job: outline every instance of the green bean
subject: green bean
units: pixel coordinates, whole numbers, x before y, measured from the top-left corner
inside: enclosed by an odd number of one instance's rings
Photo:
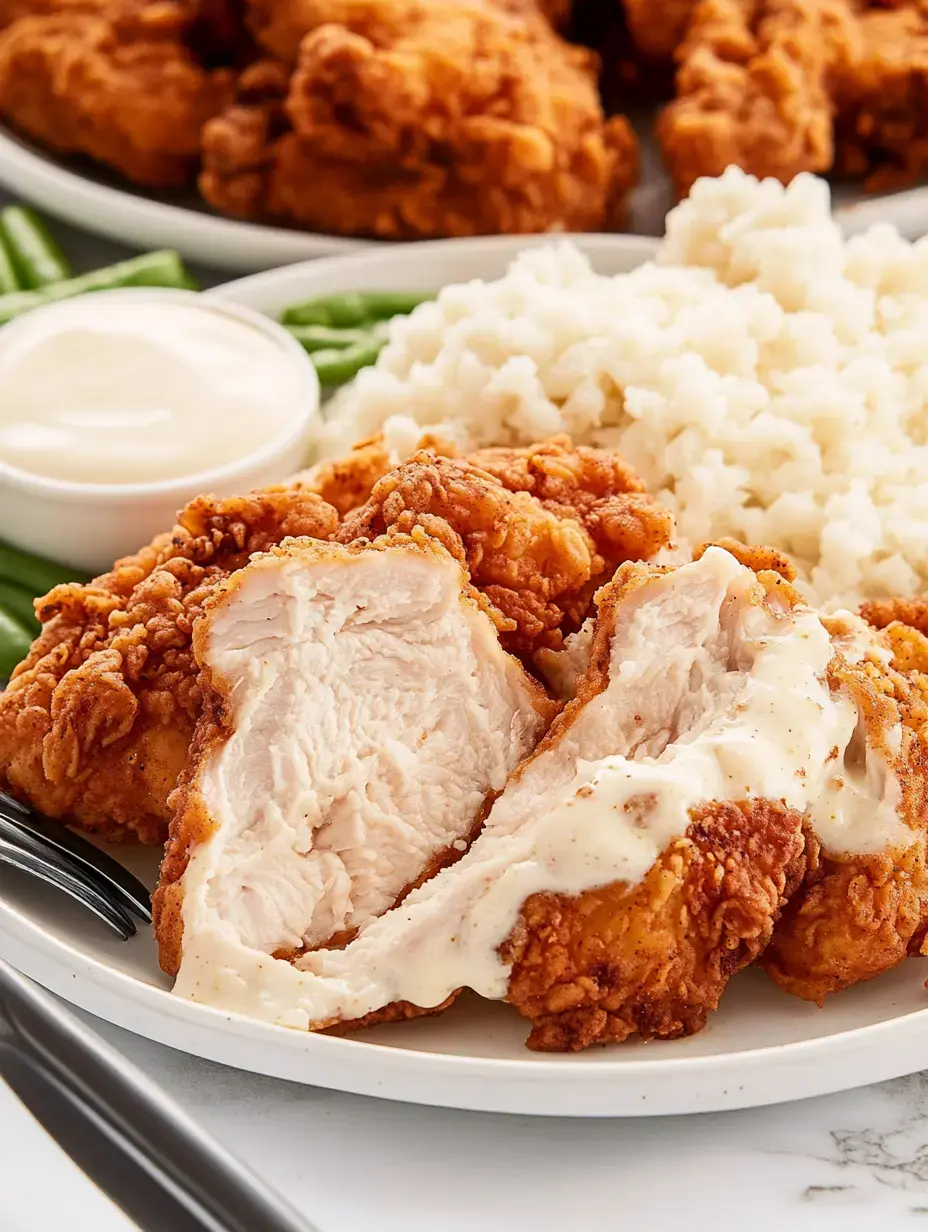
[[[34,596],[22,588],[14,584],[0,581],[0,610],[7,612],[34,637],[40,630],[41,625],[34,611]]]
[[[402,292],[369,292],[364,295],[370,319],[376,320],[387,320],[398,315],[408,315],[420,304],[435,299],[434,293]]]
[[[13,262],[9,247],[0,231],[0,296],[22,290],[22,283]]]
[[[317,325],[336,328],[355,327],[367,322],[368,316],[363,296],[359,293],[348,293],[343,295],[326,296],[292,306],[284,311],[281,320],[286,325]]]
[[[284,324],[290,326],[319,325],[340,328],[364,326],[378,320],[385,320],[397,315],[407,315],[419,304],[435,297],[429,294],[406,292],[351,292],[340,295],[325,296],[293,305],[285,310],[281,318]]]
[[[12,256],[13,263],[23,287],[29,289],[37,289],[67,280],[73,276],[73,271],[57,243],[50,234],[44,222],[33,210],[23,206],[13,205],[0,211],[0,230]]]
[[[26,629],[8,613],[0,609],[0,677],[7,678],[28,653],[32,639]]]
[[[375,363],[384,343],[379,340],[371,338],[364,342],[359,342],[343,349],[331,348],[314,352],[311,356],[321,385],[331,387],[341,385],[352,379],[360,369]]]
[[[67,567],[26,552],[4,543],[0,543],[0,581],[11,582],[35,596],[42,596],[62,582],[87,580],[85,576]]]
[[[314,325],[310,326],[286,326],[288,330],[309,354],[325,349],[342,350],[352,345],[371,340],[372,336],[368,331],[356,329],[335,329],[329,326]]]
[[[189,277],[178,254],[168,249],[136,257],[38,290],[19,292],[0,296],[0,325],[26,312],[51,303],[88,293],[133,286],[180,288],[187,286]]]

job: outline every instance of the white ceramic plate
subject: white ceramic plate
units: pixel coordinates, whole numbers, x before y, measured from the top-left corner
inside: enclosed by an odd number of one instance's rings
[[[114,940],[69,901],[36,883],[0,868],[0,952],[28,974],[76,1004],[116,1024],[179,1049],[237,1067],[310,1084],[411,1102],[524,1114],[600,1116],[668,1114],[761,1105],[848,1088],[928,1067],[928,995],[922,985],[928,969],[913,960],[886,976],[834,998],[823,1011],[780,993],[756,970],[735,979],[707,1029],[692,1039],[598,1049],[578,1056],[537,1056],[525,1051],[526,1023],[510,1008],[464,997],[444,1016],[374,1029],[346,1040],[287,1031],[171,997],[167,979],[158,972],[153,940],[147,933],[126,944]],[[524,241],[503,238],[382,248],[257,276],[224,287],[218,294],[254,309],[273,313],[297,298],[347,289],[434,289],[452,280],[499,276]],[[601,272],[620,272],[646,258],[654,248],[651,241],[593,235],[578,242]],[[138,873],[153,880],[157,870],[154,852],[124,851]]]

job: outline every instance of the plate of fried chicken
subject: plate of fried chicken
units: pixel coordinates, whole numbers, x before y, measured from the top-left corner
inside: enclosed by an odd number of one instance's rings
[[[618,452],[558,436],[525,446],[466,450],[427,435],[399,462],[376,436],[277,487],[229,498],[198,497],[179,514],[178,524],[92,582],[60,585],[41,603],[42,632],[0,699],[0,777],[5,791],[105,842],[154,887],[155,935],[113,942],[68,902],[34,883],[5,878],[0,913],[5,952],[26,972],[88,1010],[172,1046],[246,1069],[342,1090],[447,1106],[549,1115],[637,1115],[748,1106],[819,1093],[912,1071],[927,1062],[924,973],[906,957],[922,952],[928,910],[928,617],[923,600],[872,602],[859,612],[820,613],[797,591],[795,568],[782,552],[725,538],[680,551],[672,517]],[[228,285],[220,295],[272,314],[290,299],[352,284],[439,286],[468,270],[498,277],[520,242],[497,239],[447,249],[427,245],[305,265]],[[631,268],[645,255],[625,238],[585,240],[590,257],[608,273]]]
[[[2,0],[0,27],[0,179],[51,212],[133,244],[166,244],[207,262],[248,270],[330,253],[350,242],[630,228],[657,234],[668,204],[701,177],[719,175],[729,164],[786,181],[802,171],[826,173],[847,184],[845,200],[918,181],[928,158],[921,107],[928,25],[918,0],[675,0],[670,5],[628,0],[285,0]],[[910,202],[903,216],[909,229],[919,226]]]

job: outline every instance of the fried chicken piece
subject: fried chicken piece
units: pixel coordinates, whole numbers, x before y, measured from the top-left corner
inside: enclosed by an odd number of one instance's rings
[[[200,683],[191,645],[191,629],[214,585],[247,561],[251,553],[270,547],[290,534],[328,538],[337,527],[337,513],[313,494],[280,490],[224,500],[201,496],[183,510],[177,527],[88,585],[72,584],[56,587],[39,606],[44,629],[0,698],[0,783],[7,791],[51,816],[114,839],[134,836],[148,843],[163,843],[167,830],[167,799],[186,760],[189,744],[201,706]]]
[[[891,969],[908,955],[921,952],[928,924],[928,674],[928,640],[919,631],[894,622],[879,634],[854,617],[845,614],[826,620],[837,652],[827,675],[833,693],[851,699],[860,717],[854,737],[842,754],[836,749],[825,798],[810,815],[816,839],[809,844],[809,867],[803,886],[787,907],[761,962],[772,979],[786,991],[821,1005],[826,996]],[[843,811],[842,825],[835,827],[831,815]]]
[[[303,0],[303,4],[261,8],[269,23],[257,35],[283,62],[250,69],[241,79],[239,101],[204,130],[203,196],[218,209],[245,217],[274,218],[329,232],[392,238],[603,229],[616,223],[636,171],[636,144],[629,125],[620,117],[605,122],[596,86],[597,62],[592,52],[564,43],[537,13],[514,14],[487,0],[449,5],[442,0]],[[285,63],[299,33],[303,35],[291,77]]]
[[[206,70],[192,48],[202,33],[198,4],[119,1],[95,12],[70,4],[53,13],[22,17],[0,34],[0,112],[19,130],[64,154],[85,154],[121,172],[133,181],[156,188],[188,183],[197,168],[202,125],[231,102],[235,76],[227,69]]]
[[[392,528],[406,532],[416,525],[425,526],[466,562],[473,583],[505,617],[502,645],[529,660],[541,648],[559,649],[565,635],[585,620],[595,591],[624,560],[649,558],[669,542],[673,527],[671,515],[642,490],[642,485],[618,455],[603,450],[573,449],[566,437],[524,450],[487,450],[462,458],[447,458],[422,450],[377,482],[367,503],[346,518],[338,533],[339,541],[372,540]]]
[[[551,837],[542,855],[557,841],[565,853],[579,842],[582,849],[566,863],[565,890],[544,889],[528,897],[501,955],[511,966],[506,998],[533,1022],[530,1048],[560,1051],[639,1036],[670,1038],[697,1032],[717,1005],[730,977],[763,952],[781,909],[802,879],[805,866],[802,815],[807,786],[828,754],[815,723],[828,724],[826,692],[816,675],[831,654],[826,633],[777,573],[755,574],[717,547],[696,562],[672,571],[641,565],[625,565],[602,594],[591,641],[589,666],[571,703],[496,805],[503,818],[548,815]],[[803,766],[784,757],[779,739],[787,726],[802,731]],[[588,867],[598,842],[610,854]],[[594,838],[603,818],[610,818],[609,830]]]
[[[831,85],[833,76],[856,57],[859,29],[848,0],[698,0],[684,44],[678,52],[677,97],[662,113],[657,127],[664,158],[680,196],[688,192],[697,177],[719,175],[732,163],[759,177],[770,176],[786,182],[801,171],[829,171],[834,155]]]
[[[895,4],[890,8],[872,7],[858,16],[858,56],[842,64],[834,75],[833,90],[837,112],[835,171],[841,175],[864,179],[867,190],[888,191],[917,179],[928,166],[928,11],[921,2]]]
[[[162,967],[179,975],[179,993],[218,1003],[234,995],[242,1010],[298,1026],[310,1025],[298,1001],[279,1010],[278,997],[260,993],[265,978],[290,983],[319,947],[343,945],[390,909],[409,889],[461,854],[483,821],[488,802],[539,739],[556,711],[539,686],[499,644],[496,613],[470,585],[463,568],[437,541],[418,529],[410,536],[392,533],[372,544],[349,546],[294,541],[255,560],[215,592],[195,633],[196,655],[205,668],[205,708],[190,767],[177,796],[177,811],[154,905]],[[380,1003],[377,1018],[412,1016],[414,1006]],[[365,1014],[340,1011],[309,1015],[312,1024]],[[213,964],[218,943],[229,979]]]
[[[756,575],[718,548],[677,571],[627,564],[602,594],[591,669],[576,699],[512,776],[465,855],[405,895],[400,906],[368,920],[344,946],[268,961],[289,934],[272,911],[261,913],[260,934],[253,933],[252,897],[231,893],[253,848],[238,815],[251,816],[233,769],[267,756],[261,706],[229,708],[222,696],[247,673],[256,691],[258,675],[250,642],[263,625],[247,608],[262,610],[260,586],[243,595],[245,575],[274,569],[284,551],[237,575],[229,591],[232,633],[216,632],[216,607],[198,631],[211,680],[222,682],[197,741],[198,757],[180,802],[157,902],[163,959],[170,972],[181,959],[176,993],[226,1009],[309,1029],[371,1021],[371,1015],[437,1009],[462,986],[515,1005],[533,1024],[530,1047],[568,1049],[639,1034],[673,1036],[700,1029],[732,974],[763,950],[779,911],[804,873],[802,809],[827,761],[830,744],[852,725],[822,678],[833,651],[826,630],[777,574]],[[371,623],[393,639],[409,639],[408,622],[379,601],[363,608]],[[300,688],[283,689],[274,727],[298,730],[304,722]],[[313,782],[312,743],[298,747],[288,779]],[[341,585],[320,586],[344,630],[357,604],[340,600]],[[425,672],[411,644],[399,656],[417,699]],[[305,664],[274,673],[274,678],[312,682],[319,671],[307,655]],[[314,911],[312,894],[304,894],[290,931],[298,937]],[[371,706],[374,683],[349,689],[355,715]],[[274,797],[260,796],[268,816],[287,806],[277,777]],[[306,613],[315,588],[290,581]],[[441,638],[439,660],[446,672],[460,669]],[[456,739],[457,756],[471,763],[470,739]],[[378,707],[381,723],[390,721],[392,706]]]

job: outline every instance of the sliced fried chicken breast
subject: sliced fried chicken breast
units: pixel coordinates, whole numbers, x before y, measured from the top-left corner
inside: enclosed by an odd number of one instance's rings
[[[262,852],[274,852],[279,810],[299,813],[280,783],[312,781],[318,765],[315,740],[307,739],[254,812],[232,767],[271,761],[260,719],[262,650],[248,652],[248,685],[223,667],[222,622],[236,616],[236,642],[262,636],[262,623],[247,615],[248,575],[311,572],[310,555],[279,553],[241,573],[203,625],[201,653],[212,675],[213,719],[200,732],[197,761],[183,790],[158,905],[162,959],[184,996],[303,1029],[356,1022],[395,1006],[438,1008],[462,986],[513,1004],[533,1022],[532,1047],[564,1049],[639,1035],[675,1036],[700,1029],[732,974],[763,951],[779,913],[805,872],[803,815],[820,794],[835,747],[842,757],[859,727],[855,699],[831,688],[826,674],[834,654],[828,631],[778,573],[755,573],[721,548],[711,548],[700,560],[675,570],[627,564],[601,595],[590,666],[574,699],[492,805],[479,835],[461,859],[421,882],[396,906],[373,919],[384,898],[326,919],[326,926],[357,924],[359,932],[340,947],[294,953],[288,947],[315,932],[316,912],[330,901],[316,886],[300,883],[306,898],[290,920],[257,909],[235,892],[243,876],[272,858],[256,854],[251,833],[264,834]],[[277,726],[291,731],[320,669],[307,661],[291,672]],[[310,826],[300,817],[284,843],[307,849]],[[307,596],[298,629],[319,623]],[[456,725],[459,758],[473,735]],[[413,878],[404,861],[389,890]],[[319,548],[311,559],[334,560],[335,548]],[[409,614],[390,636],[409,637]],[[469,662],[470,650],[441,658]],[[355,546],[352,567],[368,558]],[[357,707],[373,705],[369,688]],[[416,619],[414,644],[424,640]]]
[[[826,996],[891,969],[909,954],[923,952],[928,924],[928,799],[928,636],[928,607],[923,600],[885,600],[864,606],[867,622],[846,612],[822,620],[832,639],[833,657],[827,672],[830,689],[853,702],[859,718],[853,738],[844,748],[834,747],[820,797],[809,805],[806,817],[807,871],[802,884],[790,900],[761,961],[770,976],[787,992],[821,1004]],[[544,652],[539,665],[557,697],[575,698],[590,662],[593,625],[591,621],[558,652]],[[754,570],[772,570],[789,582],[796,574],[790,562],[778,552],[725,540],[721,545]]]
[[[180,988],[205,998],[264,998],[258,973],[292,968],[267,956],[286,952],[292,956],[346,939],[394,905],[407,889],[462,853],[483,819],[488,801],[541,736],[557,709],[519,663],[500,647],[494,612],[469,584],[460,564],[437,541],[420,531],[354,547],[297,542],[257,559],[230,579],[197,630],[197,653],[213,688],[210,713],[198,735],[195,772],[180,793],[179,811],[155,901],[162,963],[170,971],[181,969]]]
[[[290,534],[328,538],[337,530],[337,512],[312,493],[268,490],[234,498],[199,497],[182,510],[176,527],[90,583],[57,586],[38,606],[44,628],[0,697],[0,786],[38,810],[109,838],[135,837],[155,845],[165,842],[169,814],[167,799],[184,764],[201,706],[199,671],[191,649],[192,627],[211,588],[255,553],[274,545]]]

